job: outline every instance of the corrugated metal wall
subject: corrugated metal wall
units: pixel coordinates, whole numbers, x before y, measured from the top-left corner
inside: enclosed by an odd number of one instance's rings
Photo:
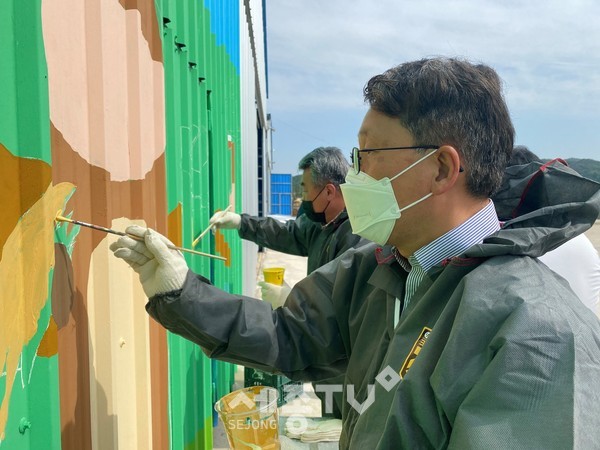
[[[167,122],[167,186],[170,223],[183,224],[172,229],[183,233],[179,236],[170,232],[171,239],[189,248],[194,239],[207,225],[212,212],[232,205],[233,210],[241,208],[240,143],[239,10],[237,2],[231,0],[200,3],[191,1],[163,1],[159,12],[163,25]],[[176,336],[169,336],[171,379],[171,423],[173,448],[210,448],[213,419],[213,401],[230,391],[233,380],[232,365],[209,361],[196,346]],[[239,292],[241,288],[240,241],[234,232],[217,232],[214,236],[208,233],[197,247],[202,251],[215,253],[229,258],[226,263],[194,257],[188,260],[194,270],[209,276],[215,284],[231,292]]]
[[[145,299],[135,275],[107,250],[112,237],[84,228],[53,224],[57,211],[83,221],[122,230],[132,221],[155,228],[186,248],[207,225],[212,211],[230,206],[240,212],[257,206],[251,195],[242,198],[242,182],[255,182],[255,175],[240,168],[256,164],[258,135],[264,126],[264,111],[256,111],[253,95],[264,105],[264,62],[252,63],[249,49],[262,46],[263,40],[250,45],[252,22],[262,31],[262,3],[255,6],[236,0],[217,1],[53,0],[21,2],[7,0],[0,5],[0,99],[0,250],[0,355],[0,442],[1,449],[212,448],[213,401],[231,389],[233,365],[209,361],[194,344],[168,334],[143,312]],[[244,252],[235,231],[207,235],[198,246],[201,250],[227,256],[227,263],[188,256],[188,265],[228,291],[239,293],[252,277],[242,271],[242,260],[255,264],[254,248]],[[246,17],[254,7],[258,8],[255,18]]]
[[[39,2],[4,1],[0,6],[0,86],[0,229],[0,436],[3,448],[25,449],[60,448],[58,369],[56,334],[51,319],[53,305],[48,301],[55,251],[52,221],[48,209],[64,202],[71,189],[68,185],[54,188],[50,184],[52,179],[47,82],[45,78],[46,68],[41,32]],[[31,258],[36,258],[36,264],[32,264]],[[57,251],[65,252],[65,246]]]

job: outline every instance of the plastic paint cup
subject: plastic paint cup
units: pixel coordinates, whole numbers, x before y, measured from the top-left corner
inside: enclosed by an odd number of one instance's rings
[[[285,268],[275,267],[271,268],[267,268],[263,269],[263,273],[265,282],[281,286],[283,285]]]
[[[215,409],[223,423],[226,431],[230,448],[236,450],[280,450],[277,401],[278,391],[274,387],[253,386],[234,391],[226,395],[216,402]]]

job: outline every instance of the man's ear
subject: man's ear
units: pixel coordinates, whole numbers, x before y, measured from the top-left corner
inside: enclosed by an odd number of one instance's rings
[[[451,189],[456,183],[460,175],[463,171],[458,151],[453,146],[447,145],[443,145],[437,151],[434,160],[437,165],[437,172],[433,184],[432,191],[434,195],[442,194]]]
[[[328,199],[332,199],[335,197],[336,193],[337,190],[335,185],[332,183],[328,183],[325,188],[326,192],[327,190],[327,195]]]

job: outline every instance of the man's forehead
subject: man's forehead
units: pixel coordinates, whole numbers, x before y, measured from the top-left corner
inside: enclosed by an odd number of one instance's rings
[[[369,109],[365,115],[362,122],[358,132],[358,137],[359,141],[374,137],[378,134],[381,127],[385,124],[381,119],[387,117],[379,113],[375,110]]]
[[[300,182],[301,187],[309,186],[312,184],[310,167],[305,169],[304,169],[302,174],[301,183]]]

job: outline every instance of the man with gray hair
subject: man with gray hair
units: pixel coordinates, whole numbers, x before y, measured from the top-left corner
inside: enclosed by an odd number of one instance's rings
[[[284,253],[308,257],[307,275],[351,248],[367,243],[352,232],[340,186],[343,182],[350,166],[338,147],[318,147],[300,159],[298,167],[302,172],[302,207],[303,213],[296,218],[283,223],[271,217],[259,217],[229,212],[223,214],[219,212],[212,216],[209,223],[224,229],[237,229],[240,237],[265,247]],[[262,288],[272,290],[276,288],[272,285]],[[280,305],[286,297],[277,300]]]

